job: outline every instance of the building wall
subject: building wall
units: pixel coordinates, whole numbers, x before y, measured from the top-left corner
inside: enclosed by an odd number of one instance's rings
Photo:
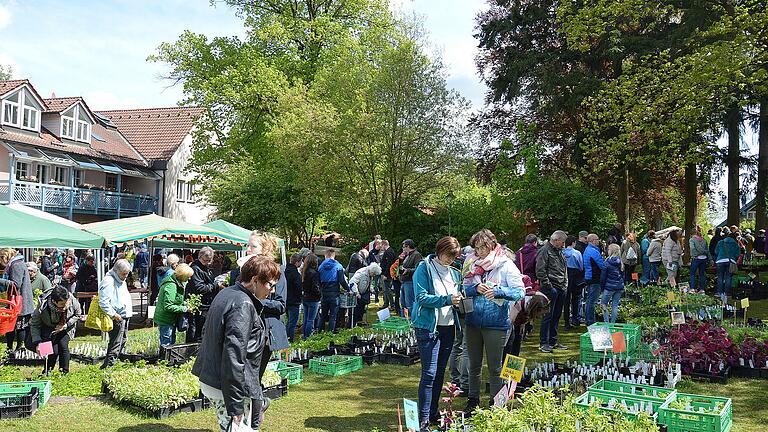
[[[186,168],[192,153],[192,135],[188,134],[168,163],[167,169],[165,172],[165,183],[163,187],[161,179],[161,187],[163,188],[162,201],[162,207],[164,211],[164,216],[170,218],[185,221],[190,223],[199,224],[207,222],[214,209],[205,203],[202,194],[196,194],[194,203],[185,202],[180,202],[177,195],[177,182],[180,180],[189,182],[197,178],[195,173],[186,172]],[[163,175],[163,171],[158,171],[158,175]]]
[[[49,131],[56,136],[58,136],[61,130],[61,118],[59,114],[53,113],[42,114],[41,126]]]
[[[8,182],[10,175],[10,159],[9,152],[4,147],[0,146],[0,182]]]

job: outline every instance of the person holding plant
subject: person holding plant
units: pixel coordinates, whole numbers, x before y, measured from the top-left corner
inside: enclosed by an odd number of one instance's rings
[[[668,236],[664,241],[662,249],[662,261],[667,273],[667,282],[671,288],[675,288],[677,285],[676,279],[679,269],[682,264],[682,251],[679,243],[680,237],[680,231],[675,229],[670,232]]]
[[[495,236],[490,230],[484,229],[471,236],[470,245],[474,251],[465,259],[463,286],[466,297],[473,299],[473,312],[466,314],[465,334],[469,361],[469,388],[467,412],[471,412],[479,404],[483,351],[486,353],[492,396],[496,395],[503,385],[500,376],[503,359],[503,353],[511,326],[509,315],[510,302],[519,301],[524,295],[525,291],[522,276],[512,259],[497,241]]]
[[[68,345],[75,336],[75,329],[82,313],[79,302],[67,289],[61,286],[57,286],[40,297],[39,305],[32,315],[30,328],[32,345],[38,347],[40,343],[50,341],[53,347],[53,354],[49,355],[43,370],[43,374],[47,375],[54,367],[58,359],[60,371],[64,374],[68,373],[70,357]]]
[[[699,278],[700,292],[704,294],[707,282],[706,275],[706,268],[711,258],[706,240],[702,235],[702,230],[700,226],[696,226],[689,242],[691,261],[689,287],[692,291],[696,291],[697,273]]]
[[[603,291],[601,304],[603,311],[603,322],[615,323],[617,318],[618,308],[620,300],[625,288],[623,265],[621,258],[621,249],[618,244],[613,243],[608,246],[608,255],[605,261],[605,268],[602,272],[600,282],[602,291]],[[608,308],[609,303],[612,308],[612,313],[609,321]]]
[[[317,257],[314,253],[310,253],[304,259],[304,263],[302,266],[302,302],[304,310],[304,320],[302,324],[303,339],[307,339],[312,335],[320,306],[321,297],[320,278],[318,270],[318,262]]]
[[[185,286],[194,274],[194,270],[186,264],[181,264],[177,266],[172,275],[164,280],[159,288],[157,304],[153,320],[159,327],[159,337],[161,346],[166,347],[176,343],[176,333],[178,320],[189,310],[184,298]]]
[[[439,424],[438,407],[446,369],[456,333],[456,327],[462,324],[455,308],[463,298],[459,291],[461,276],[458,270],[451,266],[454,260],[460,254],[460,244],[454,237],[443,237],[436,243],[434,255],[430,255],[418,265],[413,275],[414,289],[415,296],[413,306],[414,313],[411,317],[419,349],[422,370],[418,393],[419,419],[421,431],[429,431],[429,424]]]
[[[239,272],[240,280],[233,286],[221,290],[210,305],[200,352],[192,368],[192,374],[198,377],[202,393],[209,399],[214,410],[221,431],[226,432],[232,428],[245,426],[257,430],[270,403],[269,399],[264,397],[259,377],[263,356],[269,356],[266,346],[270,337],[264,318],[264,303],[274,290],[281,276],[280,266],[270,257],[259,255],[251,255],[243,262]]]
[[[8,248],[2,248],[0,251],[0,269],[4,269],[3,275],[0,279],[0,293],[7,292],[11,287],[15,285],[18,295],[21,295],[22,306],[17,318],[14,329],[6,334],[7,352],[10,353],[14,352],[13,347],[14,339],[16,342],[16,351],[23,351],[26,338],[30,323],[31,316],[34,311],[33,291],[31,285],[29,273],[23,256],[14,249]]]
[[[736,239],[737,233],[731,233],[727,226],[722,229],[724,237],[717,244],[715,250],[717,270],[717,294],[722,299],[723,303],[727,303],[727,298],[731,288],[731,284],[732,274],[738,270],[737,263],[738,259],[741,254],[741,250]]]

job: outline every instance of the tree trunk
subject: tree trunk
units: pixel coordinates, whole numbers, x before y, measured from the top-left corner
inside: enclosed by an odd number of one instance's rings
[[[756,230],[764,229],[768,223],[766,212],[766,192],[768,192],[768,96],[764,96],[760,101],[759,122],[759,142],[758,165],[756,193],[756,221],[755,226]]]
[[[689,163],[685,169],[685,217],[684,226],[685,236],[688,240],[691,238],[696,222],[698,195],[698,186],[696,165],[693,163]],[[691,258],[689,249],[685,247],[684,259],[685,263],[689,263]]]
[[[728,110],[726,121],[726,128],[728,135],[728,151],[726,161],[728,172],[727,177],[728,181],[727,186],[727,223],[730,225],[739,225],[740,221],[740,196],[739,192],[740,188],[739,178],[740,140],[740,115],[738,106],[735,106]]]
[[[628,197],[629,189],[629,175],[627,169],[622,169],[617,182],[617,205],[616,209],[617,221],[623,226],[625,231],[629,230],[629,226],[628,222],[629,218],[629,201]]]

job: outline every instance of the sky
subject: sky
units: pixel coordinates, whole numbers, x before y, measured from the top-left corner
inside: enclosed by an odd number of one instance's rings
[[[93,110],[143,108],[176,105],[184,97],[179,86],[169,88],[170,83],[160,77],[169,70],[166,64],[146,62],[147,56],[154,53],[160,43],[174,41],[186,29],[209,36],[244,36],[242,21],[224,3],[211,6],[209,0],[0,0],[0,64],[11,65],[14,79],[29,79],[43,97],[83,96]],[[475,16],[483,6],[484,0],[393,0],[392,8],[408,13],[414,12],[422,16],[424,25],[434,46],[440,52],[448,66],[449,84],[479,108],[482,104],[484,88],[474,70],[475,40],[472,36]]]

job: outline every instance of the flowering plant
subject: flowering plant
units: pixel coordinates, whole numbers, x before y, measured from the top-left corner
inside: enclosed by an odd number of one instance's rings
[[[729,365],[737,365],[739,356],[738,350],[723,327],[718,326],[707,323],[692,322],[673,329],[670,333],[670,345],[672,357],[681,364],[684,373],[689,374],[695,371],[716,374]]]

